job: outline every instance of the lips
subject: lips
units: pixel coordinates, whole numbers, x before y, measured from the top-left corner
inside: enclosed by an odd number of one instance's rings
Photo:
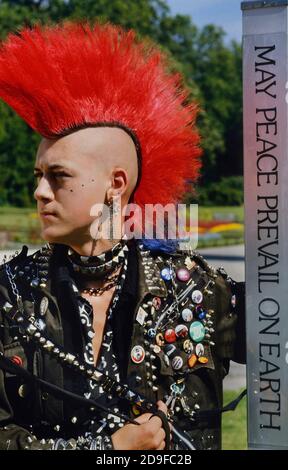
[[[57,214],[55,212],[49,211],[40,211],[40,217],[45,218],[53,217],[57,217]]]

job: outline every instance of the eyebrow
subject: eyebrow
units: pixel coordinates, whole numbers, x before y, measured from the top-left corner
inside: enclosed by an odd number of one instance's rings
[[[48,166],[48,169],[49,171],[54,170],[63,170],[70,171],[70,169],[60,164],[52,164]],[[36,167],[34,168],[34,172],[41,172],[41,169]]]

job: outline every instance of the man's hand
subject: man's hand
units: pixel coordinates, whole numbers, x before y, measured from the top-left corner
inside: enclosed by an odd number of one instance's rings
[[[150,413],[146,413],[135,419],[141,425],[128,424],[114,433],[112,436],[112,442],[115,450],[164,450],[165,446],[165,433],[162,427],[162,422],[160,418],[156,416],[151,418],[152,414]],[[167,414],[167,406],[161,401],[157,402],[158,409]]]

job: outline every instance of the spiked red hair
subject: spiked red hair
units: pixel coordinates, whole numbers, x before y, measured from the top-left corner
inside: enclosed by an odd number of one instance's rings
[[[147,203],[159,203],[164,205],[179,200],[185,191],[187,180],[194,182],[198,175],[200,164],[199,137],[194,125],[197,110],[195,105],[184,105],[188,93],[179,85],[179,76],[167,72],[167,60],[159,50],[135,39],[135,33],[112,25],[96,25],[92,28],[87,24],[67,23],[63,25],[27,28],[16,35],[10,34],[0,49],[0,97],[20,115],[32,128],[46,138],[53,138],[87,125],[108,123],[119,125],[132,131],[140,143],[142,158],[142,174],[140,183],[134,196],[134,202],[142,206]]]

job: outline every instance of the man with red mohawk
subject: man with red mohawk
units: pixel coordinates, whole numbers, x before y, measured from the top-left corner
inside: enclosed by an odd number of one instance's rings
[[[139,242],[124,230],[127,212],[120,210],[121,232],[108,237],[103,236],[102,225],[114,221],[116,200],[121,209],[130,203],[144,211],[147,204],[177,204],[187,189],[187,181],[196,181],[200,165],[199,137],[195,128],[196,106],[187,104],[187,92],[181,87],[179,77],[169,72],[167,60],[156,48],[137,40],[133,31],[126,32],[117,26],[67,23],[63,25],[27,28],[16,35],[10,34],[0,48],[0,97],[20,115],[42,138],[35,161],[36,188],[35,193],[45,247],[28,257],[26,246],[20,254],[2,266],[0,276],[0,449],[162,450],[167,449],[218,449],[221,445],[222,380],[234,355],[237,311],[231,299],[235,285],[221,272],[214,270],[196,253],[184,253],[169,241],[146,240],[143,222],[138,226],[143,236]],[[108,208],[106,215],[95,211],[95,204]]]

